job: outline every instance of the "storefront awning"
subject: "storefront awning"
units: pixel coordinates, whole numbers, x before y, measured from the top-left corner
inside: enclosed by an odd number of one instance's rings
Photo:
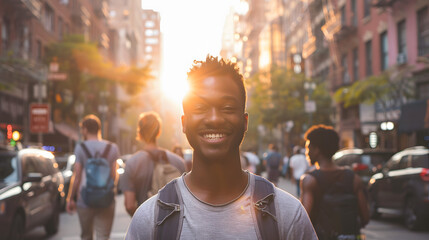
[[[79,139],[78,130],[72,127],[67,124],[63,123],[57,123],[59,124],[54,124],[55,130],[59,132],[61,134],[75,141],[78,141]]]
[[[401,116],[399,122],[398,131],[401,133],[408,133],[425,129],[429,127],[429,98],[428,100],[416,101],[402,106],[401,111]]]

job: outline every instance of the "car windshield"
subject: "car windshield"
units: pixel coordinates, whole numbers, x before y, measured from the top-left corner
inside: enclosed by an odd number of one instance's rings
[[[0,155],[0,183],[12,183],[18,181],[17,159],[17,156],[11,155]]]

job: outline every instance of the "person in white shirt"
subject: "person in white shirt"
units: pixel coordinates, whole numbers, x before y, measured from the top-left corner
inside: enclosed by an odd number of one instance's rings
[[[297,192],[297,196],[299,199],[300,195],[300,179],[303,174],[308,170],[309,166],[309,165],[304,154],[301,153],[301,147],[296,145],[293,149],[293,154],[294,154],[290,159],[290,166],[292,173],[293,178],[295,179]]]

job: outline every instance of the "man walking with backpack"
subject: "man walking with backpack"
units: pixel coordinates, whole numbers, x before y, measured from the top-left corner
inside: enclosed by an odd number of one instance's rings
[[[142,204],[135,213],[128,229],[126,239],[269,239],[317,239],[316,235],[306,212],[298,200],[289,194],[277,188],[267,180],[243,170],[240,163],[240,146],[248,125],[248,116],[245,111],[246,93],[243,78],[235,63],[207,55],[206,61],[194,61],[193,67],[188,73],[189,90],[183,101],[182,129],[194,151],[192,170],[166,185],[159,193]]]
[[[277,185],[280,174],[280,167],[282,159],[280,153],[278,153],[278,147],[274,144],[269,144],[268,148],[269,150],[266,154],[266,155],[264,159],[267,173],[267,179],[274,184]]]
[[[307,160],[313,165],[318,162],[318,167],[303,176],[301,186],[301,201],[309,214],[315,229],[320,240],[353,240],[364,239],[359,230],[364,227],[369,221],[369,212],[362,182],[360,178],[349,169],[345,169],[337,166],[332,162],[332,157],[339,148],[339,137],[333,128],[323,125],[317,125],[312,127],[305,133],[306,147],[306,154]]]
[[[117,167],[116,160],[119,156],[119,151],[117,145],[101,138],[101,124],[99,118],[94,115],[89,115],[84,117],[80,124],[81,131],[84,141],[76,146],[75,151],[76,160],[70,184],[70,188],[67,200],[67,211],[72,214],[76,209],[78,214],[81,228],[81,239],[93,239],[93,232],[95,227],[96,239],[109,239],[113,222],[115,208],[114,191],[114,187],[117,181],[117,176],[116,171]]]
[[[165,186],[169,182],[173,179],[182,175],[185,171],[185,164],[183,159],[177,155],[167,150],[158,147],[157,140],[161,132],[161,120],[159,116],[156,112],[147,112],[141,114],[139,118],[137,132],[137,139],[143,142],[144,146],[143,150],[136,152],[126,163],[125,171],[121,178],[120,187],[124,195],[124,205],[129,215],[132,216],[138,207],[150,197],[158,193],[158,190]]]

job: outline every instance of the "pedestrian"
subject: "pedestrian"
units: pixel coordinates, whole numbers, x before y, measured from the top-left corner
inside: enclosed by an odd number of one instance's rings
[[[305,134],[306,159],[313,165],[318,164],[315,169],[303,176],[301,186],[301,201],[309,214],[318,236],[320,240],[343,239],[357,240],[358,239],[366,239],[360,234],[360,229],[364,227],[369,221],[369,212],[363,184],[358,175],[354,174],[352,170],[336,166],[332,161],[332,157],[339,148],[339,137],[336,131],[331,127],[323,125],[317,125],[310,128]]]
[[[149,199],[138,208],[129,226],[126,239],[269,239],[316,239],[315,233],[307,214],[299,201],[289,194],[275,187],[266,180],[241,169],[240,160],[240,146],[248,125],[248,116],[245,111],[246,93],[242,77],[235,63],[208,55],[205,61],[194,61],[194,65],[188,73],[189,90],[183,101],[182,129],[194,151],[192,171],[171,182],[154,197]]]
[[[282,172],[281,174],[285,179],[289,179],[290,177],[290,158],[288,152],[287,152],[283,158],[282,168]]]
[[[184,157],[184,155],[182,147],[178,145],[175,145],[172,150],[172,152],[176,154],[181,157],[184,161],[185,163],[185,167],[187,172],[191,171],[192,167],[192,161],[190,160],[186,160]]]
[[[119,150],[116,144],[102,139],[101,132],[101,124],[99,118],[94,115],[86,115],[80,123],[80,128],[84,141],[76,146],[74,153],[76,157],[73,173],[70,184],[70,189],[66,206],[67,212],[72,213],[77,209],[81,231],[81,239],[89,240],[93,238],[94,227],[95,229],[96,239],[109,239],[113,222],[115,208],[114,191],[118,178],[116,173],[117,167],[116,159],[119,159]],[[102,191],[92,191],[99,186]],[[104,164],[100,165],[95,162],[101,162]],[[99,170],[103,165],[106,168]],[[92,171],[92,174],[87,174],[88,171]],[[102,173],[108,174],[103,177]],[[108,179],[103,181],[100,179]],[[101,167],[97,168],[98,164]],[[98,198],[100,200],[93,200]]]
[[[172,178],[163,180],[168,181],[176,176],[180,176],[185,170],[184,160],[178,155],[158,146],[157,141],[161,133],[161,119],[156,112],[146,112],[139,115],[137,134],[137,140],[141,141],[144,145],[143,149],[136,152],[126,163],[125,170],[121,178],[120,187],[124,195],[124,203],[126,210],[131,217],[138,207],[146,200],[158,191],[161,186],[156,188],[152,185],[160,179],[154,179],[154,175],[156,178],[163,177]],[[163,166],[168,164],[170,166],[170,170],[168,174],[163,170],[163,176],[158,176],[155,174],[157,165]],[[164,165],[161,165],[157,162],[159,158],[165,160]]]
[[[267,173],[267,178],[268,180],[276,185],[278,184],[278,180],[280,175],[280,167],[282,163],[282,159],[281,155],[278,151],[278,147],[274,144],[269,144],[268,147],[268,151],[265,156],[264,161]]]
[[[309,166],[309,164],[306,159],[305,155],[301,153],[301,147],[297,145],[298,146],[294,146],[293,151],[293,155],[290,159],[290,166],[292,174],[296,184],[296,190],[298,199],[300,196],[300,180],[302,175],[308,170]]]

